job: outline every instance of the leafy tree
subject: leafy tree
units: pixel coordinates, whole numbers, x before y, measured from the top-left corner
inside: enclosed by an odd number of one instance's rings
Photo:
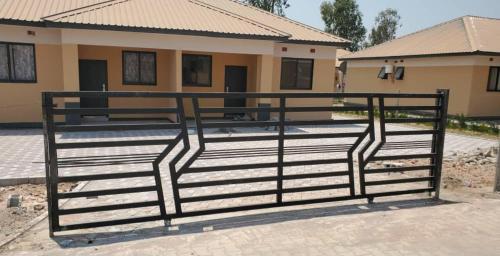
[[[395,39],[397,30],[401,26],[400,21],[401,18],[398,14],[397,10],[389,8],[387,10],[381,11],[375,19],[375,25],[372,29],[368,39],[368,46],[372,46],[380,44],[385,42],[391,40]]]
[[[277,14],[281,16],[285,16],[284,10],[290,6],[288,2],[288,0],[245,0],[246,3],[256,7],[260,8],[269,12]]]
[[[350,51],[356,51],[360,49],[365,38],[366,30],[362,22],[362,15],[356,2],[356,0],[337,0],[333,1],[324,1],[321,5],[320,9],[322,18],[325,24],[325,31],[332,34],[348,39],[353,42],[352,43],[349,48]]]

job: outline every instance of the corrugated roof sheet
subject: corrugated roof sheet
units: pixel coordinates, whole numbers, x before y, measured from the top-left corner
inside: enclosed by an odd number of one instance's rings
[[[43,17],[56,13],[59,13],[104,2],[108,2],[110,0],[0,0],[0,19],[7,20],[20,21],[41,22]]]
[[[464,16],[402,37],[397,39],[380,44],[354,53],[343,57],[340,59],[363,59],[410,56],[456,54],[464,54],[478,52],[500,52],[500,19],[470,16]]]
[[[63,27],[67,26],[94,29],[109,29],[171,33],[186,33],[191,34],[197,32],[206,35],[253,38],[271,38],[279,40],[335,45],[340,44],[348,44],[349,41],[285,18],[240,3],[232,0],[91,0],[0,0],[0,20],[7,21],[21,21],[44,22],[49,26]]]

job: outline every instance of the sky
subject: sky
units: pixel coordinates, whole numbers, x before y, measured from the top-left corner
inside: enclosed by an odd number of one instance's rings
[[[387,8],[392,8],[396,9],[401,17],[401,21],[402,27],[398,29],[397,37],[401,36],[465,15],[470,15],[500,18],[500,0],[357,0],[360,10],[363,15],[363,21],[364,25],[367,29],[367,35],[373,26],[375,18],[379,12]],[[320,4],[325,0],[288,0],[291,6],[285,10],[286,16],[290,18],[306,24],[320,29],[324,29],[324,24],[321,18],[320,11]]]

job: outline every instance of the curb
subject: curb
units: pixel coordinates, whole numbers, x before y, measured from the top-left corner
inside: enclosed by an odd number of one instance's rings
[[[28,223],[25,229],[21,230],[12,236],[2,241],[0,241],[0,250],[7,245],[18,238],[36,225],[40,223],[42,221],[48,216],[48,212],[46,210],[44,213],[32,220]],[[81,191],[89,182],[87,181],[85,182],[80,183],[71,191],[77,192]],[[62,201],[60,206],[64,206],[70,199],[66,199],[64,200],[60,200]],[[43,178],[43,181],[45,181],[45,178]]]
[[[45,184],[45,177],[23,177],[21,178],[0,178],[0,187],[8,186],[12,186],[26,184],[33,184],[37,185],[41,184]]]

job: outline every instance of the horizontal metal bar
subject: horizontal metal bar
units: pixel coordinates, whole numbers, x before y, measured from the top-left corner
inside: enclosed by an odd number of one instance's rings
[[[261,196],[266,195],[276,194],[278,190],[263,190],[259,191],[252,191],[233,193],[224,194],[220,194],[201,196],[182,198],[180,200],[181,203],[188,203],[204,201],[215,200],[227,199],[243,197]]]
[[[410,190],[392,191],[386,192],[372,193],[368,193],[364,195],[367,197],[374,197],[393,196],[407,194],[412,194],[430,192],[435,191],[435,189],[433,188],[424,188],[422,189],[414,189]]]
[[[386,131],[385,135],[388,136],[392,136],[409,135],[421,135],[432,134],[436,134],[440,131],[434,130],[409,130],[407,131]]]
[[[152,123],[148,124],[114,124],[92,125],[55,125],[55,132],[81,132],[102,131],[111,131],[134,130],[148,130],[171,129],[180,129],[180,124],[176,123]]]
[[[117,189],[99,190],[89,191],[77,192],[73,192],[59,193],[58,196],[59,199],[71,198],[86,197],[90,197],[101,196],[110,195],[123,194],[134,193],[145,192],[156,191],[156,186],[144,186],[146,187],[141,187],[121,188]]]
[[[165,113],[177,113],[178,110],[175,108],[55,108],[52,110],[54,115],[78,114],[87,115],[95,115],[116,114],[142,114]]]
[[[226,150],[215,152],[208,151],[203,153],[198,159],[213,159],[228,158],[249,157],[266,156],[270,156],[278,154],[277,148],[269,149],[265,148],[261,150],[257,149],[245,151],[240,151],[236,149]],[[317,154],[321,153],[342,152],[346,152],[351,148],[352,144],[340,144],[324,147],[318,144],[315,148],[313,147],[300,147],[294,148],[290,147],[285,149],[284,154],[286,155],[303,154]]]
[[[332,138],[336,138],[355,137],[359,137],[363,135],[363,133],[359,132],[353,132],[349,133],[334,133],[314,134],[294,134],[284,135],[285,139],[291,140],[296,139],[315,139]]]
[[[221,180],[209,181],[196,182],[184,183],[178,183],[178,188],[182,189],[187,188],[195,188],[199,187],[218,186],[224,185],[243,184],[250,183],[265,182],[276,181],[278,177],[274,176],[268,176],[264,177],[254,177],[250,178],[234,179]]]
[[[283,189],[283,193],[294,193],[303,192],[316,191],[325,190],[336,189],[349,188],[350,186],[350,184],[333,184],[331,185],[313,186],[307,187],[303,187],[287,188]]]
[[[307,92],[295,93],[253,93],[249,92],[243,93],[179,93],[157,92],[115,92],[89,91],[81,92],[83,91],[73,92],[62,92],[43,92],[48,97],[74,97],[133,97],[174,98],[178,97],[189,98],[193,97],[204,98],[278,98],[282,97],[295,98],[359,98],[374,97],[397,98],[436,98],[441,97],[441,94],[430,94],[416,93],[412,94],[398,93],[311,93]]]
[[[231,121],[227,122],[217,122],[203,123],[202,126],[204,128],[223,128],[242,127],[261,127],[272,126],[276,126],[280,123],[276,121]]]
[[[156,157],[160,154],[158,153],[141,153],[137,154],[129,154],[107,155],[93,155],[85,156],[63,157],[58,157],[58,160],[60,160],[60,162],[69,161],[91,161],[112,160],[117,160],[132,159],[139,158],[152,157]]]
[[[147,201],[145,202],[139,202],[119,204],[110,205],[98,206],[79,208],[64,209],[60,209],[56,212],[60,215],[78,214],[96,212],[108,211],[117,210],[137,208],[146,207],[157,206],[159,205],[159,201]]]
[[[284,162],[283,165],[284,166],[286,167],[291,166],[313,165],[329,164],[346,163],[347,163],[348,159],[317,159],[319,160],[314,160],[296,161]]]
[[[365,186],[369,186],[386,185],[392,184],[407,183],[419,182],[430,181],[434,179],[434,177],[420,177],[416,178],[411,178],[399,179],[383,180],[371,181],[367,181],[365,182]]]
[[[58,181],[61,182],[71,182],[88,181],[101,180],[114,179],[131,178],[142,177],[146,177],[150,176],[153,177],[154,173],[153,171],[142,171],[140,172],[133,172],[121,173],[99,174],[89,175],[67,176],[58,177]]]
[[[283,180],[290,180],[301,179],[316,178],[331,177],[338,176],[342,176],[349,175],[349,172],[347,171],[343,172],[331,172],[311,173],[301,174],[285,175],[283,176]]]
[[[209,172],[222,171],[250,169],[270,168],[277,167],[277,163],[256,163],[254,164],[248,164],[232,165],[220,166],[198,167],[190,167],[184,170],[183,173],[190,173]]]
[[[368,160],[373,161],[379,161],[390,160],[409,159],[416,159],[429,158],[433,158],[437,156],[436,154],[430,153],[428,154],[416,154],[400,155],[380,156],[376,156]]]
[[[423,166],[416,166],[400,167],[382,168],[372,169],[368,169],[364,170],[364,173],[367,174],[388,173],[396,172],[415,171],[424,170],[428,170],[434,167],[434,165],[427,165]]]
[[[140,146],[163,145],[167,145],[175,141],[171,139],[169,140],[153,140],[121,141],[116,141],[94,142],[83,142],[61,143],[57,143],[56,146],[57,149],[67,149],[88,148],[111,147],[117,147],[136,146]]]
[[[263,112],[278,112],[280,108],[276,108],[268,107],[270,108],[260,107],[223,107],[217,108],[213,107],[215,108],[200,108],[199,111],[201,113],[242,113]]]
[[[290,126],[312,125],[334,125],[355,124],[368,124],[370,120],[360,119],[347,119],[343,120],[316,120],[296,121],[285,121],[285,125]]]
[[[439,106],[384,106],[385,110],[388,111],[396,111],[413,110],[438,110],[439,108]]]
[[[205,138],[205,142],[208,143],[216,143],[235,142],[242,142],[259,141],[272,140],[276,140],[278,139],[278,135],[264,135],[262,136],[242,136],[222,137],[211,137]]]
[[[55,231],[65,231],[79,229],[83,229],[101,227],[116,225],[121,225],[128,224],[145,222],[162,220],[165,219],[161,216],[146,216],[144,217],[137,217],[125,219],[121,219],[104,221],[85,223],[74,224],[66,225],[58,227]]]
[[[336,111],[340,112],[341,111],[367,111],[369,107],[363,106],[334,106],[332,107],[289,107],[285,108],[285,112],[314,112],[329,111],[333,112]]]
[[[433,122],[437,122],[441,119],[437,118],[397,118],[395,119],[385,119],[385,122],[388,123],[420,123]]]

